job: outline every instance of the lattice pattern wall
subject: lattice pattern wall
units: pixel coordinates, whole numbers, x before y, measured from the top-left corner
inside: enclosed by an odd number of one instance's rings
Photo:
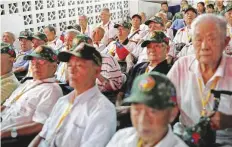
[[[0,2],[1,12],[1,16],[6,15],[17,14],[21,14],[18,16],[23,17],[25,29],[29,29],[33,32],[42,31],[45,26],[50,24],[56,27],[58,33],[66,29],[67,25],[72,25],[76,23],[78,15],[84,14],[88,16],[90,25],[97,25],[100,21],[99,15],[102,8],[107,7],[109,8],[112,14],[111,20],[115,22],[120,21],[127,16],[129,16],[129,0],[22,0],[14,1],[4,0]]]

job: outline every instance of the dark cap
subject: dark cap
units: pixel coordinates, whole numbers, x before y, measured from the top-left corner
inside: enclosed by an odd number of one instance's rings
[[[141,21],[142,19],[142,17],[138,14],[134,14],[132,17],[132,19],[136,17],[138,17]]]
[[[16,54],[13,48],[10,44],[6,43],[1,43],[1,54],[9,54],[10,56],[15,58],[16,56]]]
[[[152,21],[153,22],[163,25],[161,26],[165,26],[163,24],[162,18],[157,16],[155,16],[151,18],[145,22],[145,25],[149,25]]]
[[[40,45],[42,46],[38,46],[31,54],[25,56],[24,59],[25,60],[32,60],[33,58],[33,57],[42,59],[46,60],[50,62],[57,62],[57,55],[54,50],[50,47],[45,45]]]
[[[27,30],[23,31],[21,31],[19,37],[19,39],[24,38],[28,40],[32,40],[32,33]]]
[[[169,45],[169,38],[163,33],[165,32],[159,31],[153,31],[152,35],[150,39],[144,41],[141,45],[141,47],[145,47],[150,43],[152,42],[157,43],[167,43],[165,44]]]
[[[195,13],[196,14],[197,14],[197,10],[191,6],[190,6],[185,9],[184,10],[185,14],[186,13],[189,11],[191,11]]]
[[[225,13],[231,10],[232,10],[232,5],[228,5],[227,7],[226,5],[225,12]]]
[[[44,33],[38,32],[34,34],[33,33],[32,40],[33,38],[37,39],[42,40],[46,42],[47,42],[47,37]]]
[[[92,46],[86,43],[83,42],[80,44],[74,48],[73,48],[69,51],[63,51],[58,54],[58,59],[63,62],[67,62],[69,61],[71,56],[75,56],[86,60],[92,60],[96,65],[101,66],[102,62],[102,58],[99,52]]]
[[[83,42],[86,43],[91,44],[89,43],[93,41],[92,40],[89,36],[81,34],[76,36],[73,38],[72,44],[72,48],[73,46],[74,48],[79,45],[79,44]]]
[[[125,28],[130,30],[132,26],[132,24],[128,22],[124,21],[120,23],[114,25],[114,28],[119,28],[117,27],[121,26]]]
[[[163,74],[156,72],[149,72],[151,73],[146,73],[141,75],[137,77],[133,83],[131,95],[123,101],[125,102],[123,103],[141,103],[146,105],[149,107],[156,109],[165,109],[169,107],[172,107],[176,105],[176,91],[174,86],[172,82]]]

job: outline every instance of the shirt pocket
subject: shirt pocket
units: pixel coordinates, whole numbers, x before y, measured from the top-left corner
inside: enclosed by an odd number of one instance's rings
[[[77,122],[73,122],[72,125],[72,131],[70,137],[72,142],[77,142],[75,143],[80,145],[82,138],[83,135],[86,128],[86,126]]]

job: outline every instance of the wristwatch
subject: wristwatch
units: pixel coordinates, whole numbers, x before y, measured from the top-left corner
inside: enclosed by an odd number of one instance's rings
[[[17,130],[14,126],[11,130],[11,136],[12,138],[16,138],[18,135]]]

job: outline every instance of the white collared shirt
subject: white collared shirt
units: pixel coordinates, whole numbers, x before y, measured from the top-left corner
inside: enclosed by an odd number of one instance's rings
[[[131,127],[129,128],[127,128],[119,130],[112,138],[111,140],[106,147],[136,147],[138,142],[139,138],[135,129],[136,128]],[[166,135],[162,140],[155,145],[155,147],[188,147],[183,141],[172,132],[171,128],[170,126],[168,132]]]
[[[48,46],[55,50],[60,50],[62,48],[63,44],[63,42],[57,37],[52,41],[47,43]]]
[[[55,78],[50,78],[46,79],[42,80],[44,81],[38,80],[34,81],[30,80],[19,86],[6,101],[3,105],[7,107],[4,110],[1,115],[3,121],[1,123],[1,130],[4,130],[13,126],[20,125],[33,121],[39,123],[44,124],[50,113],[58,98],[62,96],[62,90],[59,85],[55,82]],[[12,101],[22,92],[25,87],[26,92],[15,102],[11,104]],[[29,89],[28,91],[26,90]]]
[[[173,40],[173,41],[175,44],[178,43],[182,43],[189,44],[190,42],[191,37],[192,37],[191,33],[191,29],[187,28],[187,26],[186,26],[183,28],[178,30]]]
[[[103,38],[102,39],[102,43],[106,45],[108,45],[109,41],[109,39],[112,39],[116,37],[117,33],[118,30],[115,28],[114,27],[114,23],[110,21],[106,24],[104,26],[102,22],[100,25],[100,27],[102,27],[104,29],[105,33]]]
[[[106,45],[100,42],[98,45],[94,43],[93,45],[96,49],[97,51],[102,52],[106,47]]]
[[[184,125],[189,127],[197,123],[201,116],[202,105],[201,102],[200,90],[198,82],[199,77],[203,82],[202,77],[199,67],[199,63],[194,54],[189,56],[183,57],[177,60],[167,75],[176,87],[177,93],[177,100],[181,115],[180,122]],[[220,63],[215,73],[211,79],[205,84],[203,84],[202,89],[204,97],[208,94],[212,83],[217,76],[220,78],[215,88],[217,90],[225,90],[232,91],[232,58],[227,56],[223,55]],[[222,93],[218,111],[219,111],[228,115],[232,115],[232,96],[224,95]],[[232,129],[226,131],[222,130],[217,132],[217,139],[223,139],[227,138],[232,145]],[[207,111],[212,111],[214,102],[213,95],[211,95],[210,101],[206,108]]]
[[[105,147],[108,142],[116,131],[116,111],[114,106],[104,95],[103,96],[96,85],[86,91],[75,98],[73,106],[70,112],[67,116],[62,123],[60,127],[57,132],[56,128],[61,117],[67,108],[71,99],[74,95],[75,91],[74,91],[67,95],[59,99],[54,108],[50,116],[46,122],[42,130],[39,135],[44,138],[40,143],[39,147],[55,147],[53,146],[62,147]]]
[[[129,40],[136,41],[134,42],[139,42],[147,33],[147,31],[141,30],[140,29],[135,31],[134,31],[133,33],[132,30],[128,36]],[[137,31],[138,31],[138,32],[134,34],[134,33],[135,32]]]
[[[81,27],[81,33],[90,37],[91,39],[92,37],[92,28],[88,25],[87,24],[86,29],[84,33]]]

